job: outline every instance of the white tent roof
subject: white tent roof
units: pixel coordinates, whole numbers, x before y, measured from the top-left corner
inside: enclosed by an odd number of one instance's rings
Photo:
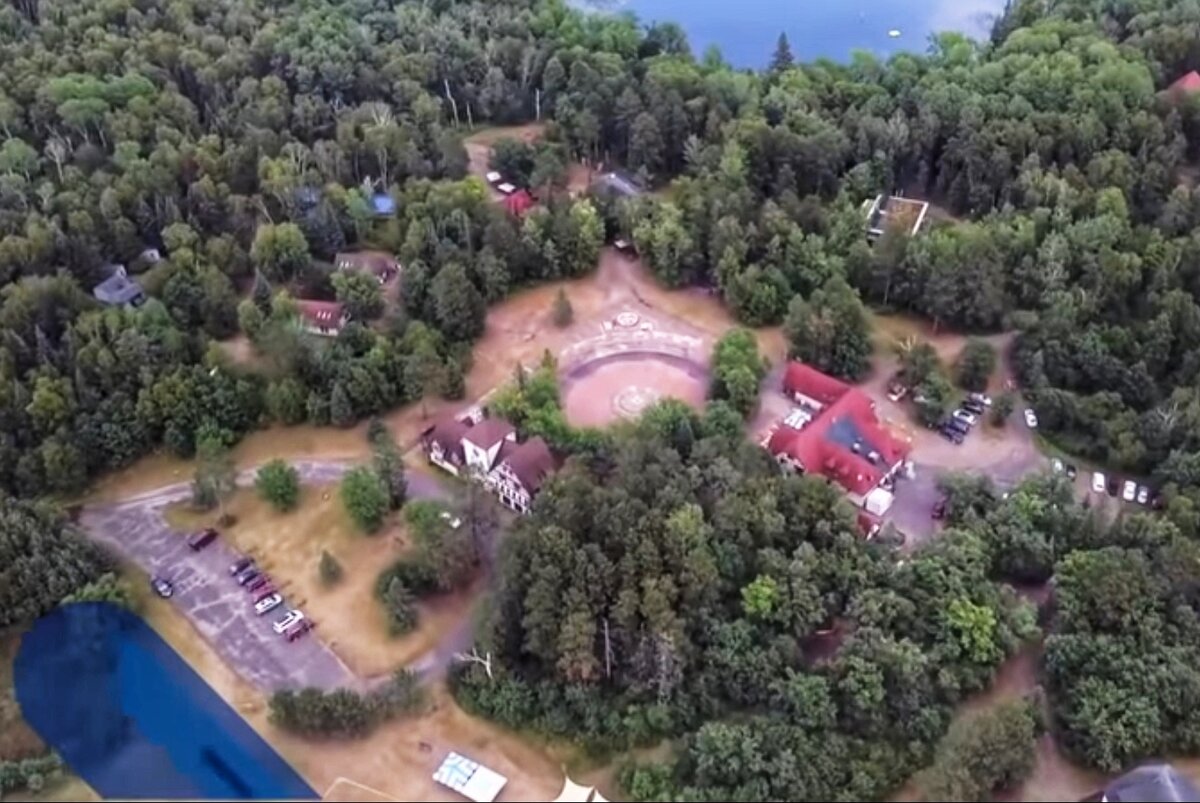
[[[476,803],[492,803],[507,783],[507,778],[455,752],[450,752],[433,776],[434,781],[459,793]]]
[[[488,183],[494,183],[501,182],[502,176],[499,172],[495,171],[491,171],[487,173],[485,177]]]
[[[592,803],[610,803],[607,799],[603,797],[599,790],[596,790],[592,798]]]
[[[894,501],[894,495],[890,492],[883,488],[877,487],[868,493],[864,501],[863,507],[869,512],[877,516],[882,516],[889,510]]]
[[[592,786],[583,786],[572,781],[569,777],[565,777],[562,790],[553,803],[587,803],[594,789]]]

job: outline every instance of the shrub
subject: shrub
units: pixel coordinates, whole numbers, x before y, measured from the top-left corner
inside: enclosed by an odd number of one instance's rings
[[[573,308],[564,290],[560,288],[553,302],[552,316],[553,322],[558,328],[565,328],[573,322]]]
[[[955,375],[957,384],[966,390],[980,392],[986,389],[990,377],[996,368],[997,360],[996,350],[988,341],[978,338],[972,338],[967,341],[955,364]]]
[[[298,471],[283,460],[277,459],[269,462],[258,470],[255,483],[259,495],[279,511],[287,511],[293,509],[298,504],[300,489]]]
[[[424,698],[414,673],[401,668],[386,684],[367,694],[360,694],[348,689],[337,689],[327,693],[313,687],[300,690],[284,690],[274,693],[269,702],[269,713],[272,723],[286,730],[306,736],[351,738],[364,736],[383,721],[396,715],[415,712]]]
[[[342,481],[340,494],[345,510],[360,528],[369,533],[378,531],[390,506],[390,500],[388,490],[383,481],[375,471],[369,468],[359,467],[348,472]]]
[[[320,558],[318,567],[320,579],[323,585],[327,586],[332,586],[338,583],[343,577],[343,569],[341,565],[332,554],[323,550]]]
[[[410,632],[416,628],[418,620],[418,613],[414,597],[412,593],[398,577],[391,577],[380,596],[389,617],[389,630],[392,635],[400,635]]]

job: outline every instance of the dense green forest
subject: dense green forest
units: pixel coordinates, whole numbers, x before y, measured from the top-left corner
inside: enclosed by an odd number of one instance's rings
[[[1200,199],[1200,98],[1162,92],[1200,62],[1200,2],[1189,0],[1014,0],[987,42],[939,34],[924,53],[797,64],[783,44],[762,73],[732,70],[714,50],[696,58],[678,26],[573,11],[563,0],[305,0],[285,6],[254,0],[13,0],[0,11],[0,490],[21,496],[79,491],[96,472],[124,465],[160,445],[185,456],[272,422],[344,425],[431,393],[459,397],[488,305],[523,285],[588,272],[605,237],[628,236],[663,284],[712,286],[745,325],[783,324],[796,355],[849,378],[863,374],[871,348],[865,307],[913,312],[955,330],[1017,332],[1011,357],[1045,434],[1070,452],[1154,478],[1165,489],[1166,514],[1101,525],[1054,483],[1036,479],[1005,500],[978,481],[951,482],[950,532],[903,565],[856,539],[853,518],[821,482],[779,478],[761,451],[737,437],[761,367],[741,332],[723,340],[714,406],[701,418],[670,405],[655,410],[632,436],[572,432],[561,415],[547,368],[502,398],[523,426],[578,457],[513,533],[500,563],[496,604],[480,640],[498,659],[495,682],[471,667],[455,678],[461,701],[500,720],[615,747],[678,736],[674,762],[629,770],[628,789],[639,798],[857,798],[884,795],[919,768],[986,751],[990,737],[1018,743],[1032,728],[1022,710],[946,735],[952,709],[1034,631],[1030,612],[1003,583],[1056,581],[1044,668],[1053,726],[1074,757],[1109,771],[1161,752],[1199,751],[1195,538],[1200,535]],[[0,622],[21,622],[102,576],[109,566],[48,509],[4,497],[0,529],[9,589]],[[522,219],[504,213],[467,169],[463,137],[479,125],[546,121],[544,145],[503,144],[495,155],[546,202]],[[625,203],[603,194],[571,200],[560,190],[568,160],[621,165],[663,191]],[[937,203],[933,225],[915,238],[889,229],[872,247],[864,236],[862,201],[899,190]],[[333,273],[334,254],[359,246],[394,252],[405,271],[398,305],[387,303],[376,286]],[[298,328],[296,298],[344,300],[356,318],[336,339],[307,338]],[[126,265],[150,296],[140,309],[103,309],[89,294],[113,262]],[[990,776],[928,779],[928,788],[984,794],[1028,765],[1018,749]],[[252,369],[232,362],[217,342],[243,334],[257,355]],[[396,212],[376,212],[376,195],[389,196]]]

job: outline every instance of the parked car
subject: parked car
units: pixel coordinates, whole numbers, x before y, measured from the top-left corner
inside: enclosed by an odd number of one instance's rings
[[[247,586],[252,581],[260,576],[260,572],[255,568],[250,568],[241,573],[236,578],[237,583],[242,586]]]
[[[204,548],[217,538],[218,532],[212,528],[207,528],[193,534],[189,537],[187,542],[189,547],[194,551],[198,551]]]
[[[1136,499],[1137,503],[1144,506],[1149,504],[1150,496],[1149,488],[1143,485],[1138,488],[1137,496]]]
[[[961,408],[956,410],[952,414],[953,417],[963,422],[972,427],[978,423],[978,417],[975,415]]]
[[[1106,478],[1104,474],[1100,472],[1093,472],[1092,479],[1091,488],[1094,493],[1102,493],[1105,491],[1106,483]]]
[[[1032,408],[1026,408],[1024,411],[1024,420],[1029,429],[1037,429],[1038,425],[1038,420],[1036,414]]]
[[[1137,488],[1136,483],[1131,480],[1126,480],[1123,485],[1121,497],[1125,502],[1134,502],[1136,498]]]
[[[314,628],[316,623],[309,619],[304,619],[288,628],[285,632],[285,636],[287,641],[291,642],[295,641]]]
[[[986,409],[982,404],[969,400],[967,400],[962,403],[961,408],[976,416],[982,416]]]
[[[1121,481],[1116,477],[1112,477],[1108,479],[1107,489],[1108,495],[1115,497],[1119,495]]]
[[[253,597],[254,602],[257,603],[270,596],[278,592],[272,583],[267,583],[266,585],[256,590]]]
[[[156,594],[163,598],[170,598],[173,594],[173,586],[169,580],[156,576],[151,579],[151,585]]]
[[[229,574],[236,577],[239,574],[252,566],[254,562],[251,558],[247,557],[240,558],[231,565],[229,569]]]
[[[281,618],[273,622],[272,627],[277,634],[283,634],[288,628],[304,619],[304,614],[298,610],[290,610]]]
[[[942,436],[956,445],[960,445],[964,442],[965,438],[963,433],[953,428],[946,427],[939,430]]]
[[[260,590],[271,582],[268,576],[260,573],[257,577],[246,583],[245,588],[248,592],[255,592]]]
[[[1150,505],[1153,510],[1160,511],[1165,507],[1166,501],[1161,493],[1155,493],[1151,498]]]
[[[1062,473],[1065,471],[1065,467],[1063,463],[1060,459],[1056,458],[1052,460],[1052,469],[1054,473]]]
[[[254,603],[254,607],[256,615],[262,616],[278,607],[284,601],[279,593],[275,593]]]
[[[992,404],[992,400],[990,396],[982,393],[973,393],[968,394],[967,398],[971,401],[982,405],[989,408]]]
[[[1077,477],[1077,467],[1073,464],[1067,463],[1065,467],[1066,476],[1070,479],[1073,480]]]
[[[961,419],[951,416],[944,422],[943,426],[951,428],[965,435],[971,431],[971,425]]]
[[[947,507],[945,500],[940,500],[935,503],[931,511],[931,518],[935,520],[940,520],[945,518]]]

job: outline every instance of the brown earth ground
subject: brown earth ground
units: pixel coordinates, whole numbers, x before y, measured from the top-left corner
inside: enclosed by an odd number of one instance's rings
[[[490,169],[490,160],[491,150],[496,141],[505,138],[517,139],[529,143],[535,142],[543,136],[546,127],[544,123],[531,123],[522,125],[484,128],[465,139],[464,143],[468,156],[468,171],[483,180]],[[591,183],[595,171],[589,166],[579,162],[572,162],[568,164],[567,190],[570,195],[575,196],[585,193]],[[493,197],[500,198],[499,194],[494,192]]]
[[[702,370],[690,370],[673,362],[647,354],[627,356],[619,359],[606,359],[594,367],[588,365],[585,373],[564,383],[562,404],[569,422],[580,427],[603,427],[622,420],[635,419],[648,407],[663,398],[675,398],[697,409],[702,407],[707,394],[707,374]]]
[[[228,505],[228,511],[238,518],[234,525],[222,530],[224,537],[242,552],[254,558],[293,607],[301,607],[320,627],[321,636],[355,674],[365,678],[384,676],[430,651],[444,634],[451,631],[469,618],[475,589],[439,596],[420,602],[419,628],[403,637],[389,638],[386,615],[373,593],[377,576],[412,548],[404,526],[397,516],[380,532],[369,536],[358,531],[346,516],[335,486],[304,486],[297,509],[280,514],[250,489],[240,489]],[[167,508],[165,517],[174,527],[186,531],[216,524],[217,513],[195,513],[186,502]],[[330,589],[319,581],[318,564],[322,551],[329,551],[343,567],[343,579]]]

